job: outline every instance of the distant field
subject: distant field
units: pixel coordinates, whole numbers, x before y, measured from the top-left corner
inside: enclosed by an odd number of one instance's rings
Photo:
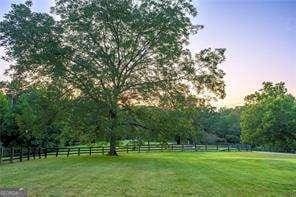
[[[296,155],[282,154],[239,152],[211,152],[183,153],[158,153],[124,154],[116,158],[112,158],[105,156],[91,156],[51,158],[5,165],[0,166],[0,188],[7,187],[21,187],[29,190],[29,196],[141,196],[251,196],[296,196]]]

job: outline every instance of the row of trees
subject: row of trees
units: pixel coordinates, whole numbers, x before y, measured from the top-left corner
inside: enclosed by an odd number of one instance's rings
[[[72,145],[78,142],[82,144],[108,140],[108,134],[105,129],[108,128],[108,119],[104,118],[104,105],[99,111],[96,103],[81,97],[72,98],[68,95],[62,94],[56,87],[34,87],[23,92],[13,99],[10,94],[6,95],[0,93],[0,107],[1,115],[0,119],[1,127],[1,141],[6,146],[24,145],[31,146],[47,146]],[[222,109],[217,111],[213,108],[207,107],[180,109],[165,109],[149,106],[135,106],[127,109],[118,115],[119,126],[116,134],[116,138],[121,140],[130,139],[128,140],[173,142],[174,141],[186,143],[190,142],[203,143],[238,143],[240,134],[239,119],[240,108],[234,109]]]
[[[216,109],[209,106],[205,107],[183,108],[173,109],[148,106],[132,106],[118,114],[118,129],[115,138],[123,140],[153,141],[185,143],[246,143],[251,144],[255,147],[262,146],[267,146],[279,151],[294,151],[296,146],[296,99],[288,93],[283,83],[274,84],[266,82],[261,90],[247,96],[245,105],[241,107]],[[47,146],[72,145],[79,142],[83,144],[109,140],[106,130],[110,121],[104,117],[105,109],[102,103],[99,109],[98,104],[82,97],[73,98],[56,87],[32,87],[17,95],[0,93],[0,141],[6,146],[24,145],[31,146]]]

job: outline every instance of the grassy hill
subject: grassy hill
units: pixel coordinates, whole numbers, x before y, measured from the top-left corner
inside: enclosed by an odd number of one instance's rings
[[[116,158],[112,158],[105,156],[87,156],[79,157],[75,156],[68,158],[51,158],[5,165],[0,166],[0,188],[7,187],[19,187],[26,188],[29,192],[29,196],[149,196],[296,196],[296,155],[263,153],[232,152],[228,153],[215,152],[201,152],[197,153],[155,153],[125,154]]]

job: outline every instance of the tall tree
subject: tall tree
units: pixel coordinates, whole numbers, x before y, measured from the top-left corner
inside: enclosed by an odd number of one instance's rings
[[[27,1],[26,4],[12,5],[12,10],[4,16],[4,20],[0,23],[1,43],[7,50],[7,59],[12,59],[16,62],[11,68],[14,75],[28,82],[51,82],[59,79],[67,83],[68,87],[75,88],[77,93],[84,95],[99,104],[104,103],[107,112],[105,116],[109,119],[106,131],[109,137],[110,145],[109,155],[116,155],[116,131],[119,125],[118,114],[125,106],[140,103],[146,103],[157,106],[177,94],[182,95],[186,98],[197,98],[196,101],[200,100],[201,95],[224,98],[225,94],[223,77],[225,73],[217,67],[224,59],[224,49],[206,49],[195,55],[191,54],[190,50],[186,47],[189,42],[189,36],[196,33],[202,26],[193,24],[190,18],[196,16],[197,12],[191,0],[141,0],[137,1],[129,0],[57,0],[52,12],[57,15],[58,21],[46,13],[36,13],[31,11],[31,1]]]

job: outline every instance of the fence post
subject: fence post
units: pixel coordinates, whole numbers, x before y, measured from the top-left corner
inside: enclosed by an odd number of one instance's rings
[[[104,147],[102,147],[102,155],[104,155],[104,151],[105,153],[104,148]]]
[[[68,148],[67,157],[69,157],[70,149],[71,148]]]
[[[184,150],[184,143],[182,143],[182,153]]]
[[[14,149],[15,148],[11,147],[10,152],[10,163],[13,163],[14,153]]]
[[[132,151],[135,151],[136,147],[135,142],[133,139],[133,144]]]
[[[226,148],[228,148],[228,152],[230,152],[230,148],[228,143],[228,147]]]
[[[30,153],[31,151],[29,146],[27,149],[27,160],[30,160]]]
[[[219,149],[219,145],[217,143],[217,152]]]
[[[174,150],[174,144],[172,144],[171,149],[173,153]]]
[[[80,156],[80,146],[78,149],[78,156]]]
[[[92,155],[92,147],[90,147],[89,154],[90,155]]]
[[[58,157],[59,152],[59,148],[57,146],[56,151],[56,157]]]
[[[206,143],[205,147],[205,151],[208,151],[208,147]]]
[[[197,150],[197,145],[195,141],[194,146],[196,152]]]
[[[150,152],[150,142],[148,140],[148,152]]]
[[[20,159],[19,157],[20,161],[21,162],[22,162],[23,154],[22,145],[20,148]]]
[[[127,143],[126,148],[126,153],[130,152],[129,151],[129,145]]]

